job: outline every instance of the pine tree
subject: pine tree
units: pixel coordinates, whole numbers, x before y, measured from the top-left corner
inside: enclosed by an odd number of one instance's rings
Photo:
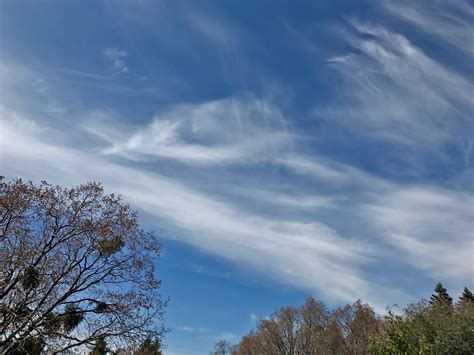
[[[462,294],[459,298],[459,304],[466,304],[470,302],[474,303],[474,296],[472,292],[466,287],[465,287]]]
[[[436,285],[435,289],[435,293],[431,295],[430,300],[430,304],[432,305],[441,304],[445,304],[452,305],[452,303],[453,299],[451,298],[447,292],[446,288],[444,288],[442,284],[440,282]]]
[[[94,347],[90,353],[88,354],[91,355],[106,355],[108,351],[107,346],[107,344],[104,338],[98,338],[95,343]]]
[[[146,338],[138,350],[136,354],[139,355],[162,355],[161,346],[160,341],[157,339],[153,340],[152,338]]]

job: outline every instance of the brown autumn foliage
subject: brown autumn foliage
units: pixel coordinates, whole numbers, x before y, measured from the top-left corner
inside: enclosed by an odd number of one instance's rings
[[[301,307],[282,307],[266,319],[261,319],[254,330],[249,334],[243,337],[240,343],[233,349],[232,354],[237,355],[272,355],[276,354],[295,355],[318,354],[365,354],[369,352],[370,341],[372,337],[381,334],[382,330],[380,321],[370,306],[359,301],[330,312],[324,303],[309,297]]]
[[[390,308],[385,316],[379,318],[370,306],[359,301],[344,306],[329,312],[324,303],[309,297],[301,307],[283,307],[267,318],[263,318],[257,323],[256,327],[235,346],[227,346],[225,351],[211,353],[222,355],[264,355],[355,354],[424,354],[453,354],[466,355],[474,353],[474,295],[466,286],[456,305],[440,282],[438,284],[430,302],[423,300],[409,305],[399,314],[394,314]]]
[[[28,353],[28,349],[43,349],[49,352],[59,352],[93,344],[99,339],[107,339],[108,343],[119,345],[137,344],[148,338],[159,338],[164,332],[162,316],[167,303],[158,294],[160,283],[155,274],[155,262],[159,254],[159,245],[155,236],[142,230],[136,213],[116,195],[105,195],[101,184],[89,183],[72,188],[63,188],[50,185],[44,182],[38,185],[20,180],[5,182],[0,179],[0,349],[2,353]]]

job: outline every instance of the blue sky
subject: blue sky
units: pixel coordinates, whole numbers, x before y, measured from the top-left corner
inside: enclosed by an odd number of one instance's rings
[[[0,164],[2,175],[68,185],[94,180],[102,182],[108,192],[118,192],[140,212],[143,223],[162,237],[163,251],[160,263],[163,295],[171,298],[166,320],[173,330],[166,338],[168,354],[206,354],[220,337],[236,342],[262,318],[281,305],[301,303],[310,294],[334,307],[361,297],[381,312],[392,303],[404,304],[429,295],[434,284],[441,280],[453,294],[474,283],[474,200],[473,41],[474,6],[471,1],[366,2],[362,1],[260,1],[0,1]]]

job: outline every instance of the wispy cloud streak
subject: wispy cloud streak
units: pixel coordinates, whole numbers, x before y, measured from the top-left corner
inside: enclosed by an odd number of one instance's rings
[[[454,1],[450,2],[432,1],[406,2],[407,1],[396,2],[384,1],[383,5],[388,12],[398,17],[404,21],[412,24],[429,34],[435,35],[443,41],[443,44],[455,47],[471,56],[474,56],[474,40],[472,35],[474,28],[474,9],[468,1]]]
[[[7,139],[2,140],[2,167],[15,176],[26,176],[66,184],[89,180],[102,181],[108,189],[121,193],[128,201],[156,218],[187,242],[235,261],[245,261],[249,265],[253,265],[270,277],[309,289],[320,290],[333,299],[342,300],[355,292],[369,298],[369,286],[358,269],[359,264],[367,260],[373,252],[368,246],[358,241],[345,239],[329,227],[317,222],[311,222],[276,220],[262,216],[250,215],[236,205],[204,194],[178,182],[159,175],[145,172],[112,163],[97,156],[66,147],[52,145],[37,137],[34,130],[25,130],[28,120],[13,121],[4,114],[2,120],[2,131]],[[305,272],[312,269],[311,275]],[[81,169],[87,165],[87,170]]]
[[[275,107],[267,102],[251,97],[245,98],[231,98],[195,105],[186,105],[178,106],[167,112],[155,116],[152,122],[144,127],[134,128],[135,133],[129,134],[130,128],[125,131],[114,131],[110,129],[109,125],[96,127],[90,125],[86,128],[113,143],[104,149],[103,153],[107,155],[119,155],[134,160],[151,160],[159,158],[174,159],[185,163],[196,164],[220,164],[242,162],[246,163],[271,159],[275,155],[291,146],[292,142],[292,135],[284,129],[285,123],[282,115]]]
[[[428,152],[442,155],[447,144],[456,146],[466,154],[471,154],[465,149],[472,141],[472,136],[465,127],[474,128],[470,115],[474,108],[474,100],[471,94],[474,88],[470,80],[432,58],[403,35],[379,25],[363,23],[356,20],[350,20],[352,31],[341,30],[341,35],[355,51],[328,58],[326,63],[340,73],[344,85],[335,104],[327,106],[319,106],[314,110],[314,115],[333,120],[361,136],[386,143],[397,148],[401,159],[413,159],[413,154],[407,155],[407,149],[421,157]],[[468,155],[465,160],[471,161]]]

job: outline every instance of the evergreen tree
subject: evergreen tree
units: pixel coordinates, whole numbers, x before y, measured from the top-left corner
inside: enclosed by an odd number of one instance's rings
[[[452,305],[452,303],[453,299],[451,298],[447,292],[446,288],[439,282],[436,286],[435,289],[435,293],[431,295],[430,299],[430,303],[431,305],[444,304]]]
[[[474,296],[472,292],[466,287],[465,287],[462,294],[459,298],[459,304],[466,304],[471,302],[474,303]]]
[[[100,337],[102,338],[98,338],[95,342],[94,348],[92,350],[89,354],[90,355],[106,355],[108,351],[107,346],[107,344],[104,338]]]
[[[157,339],[153,340],[152,338],[147,338],[142,344],[138,350],[136,355],[162,355],[161,346],[161,342]]]

